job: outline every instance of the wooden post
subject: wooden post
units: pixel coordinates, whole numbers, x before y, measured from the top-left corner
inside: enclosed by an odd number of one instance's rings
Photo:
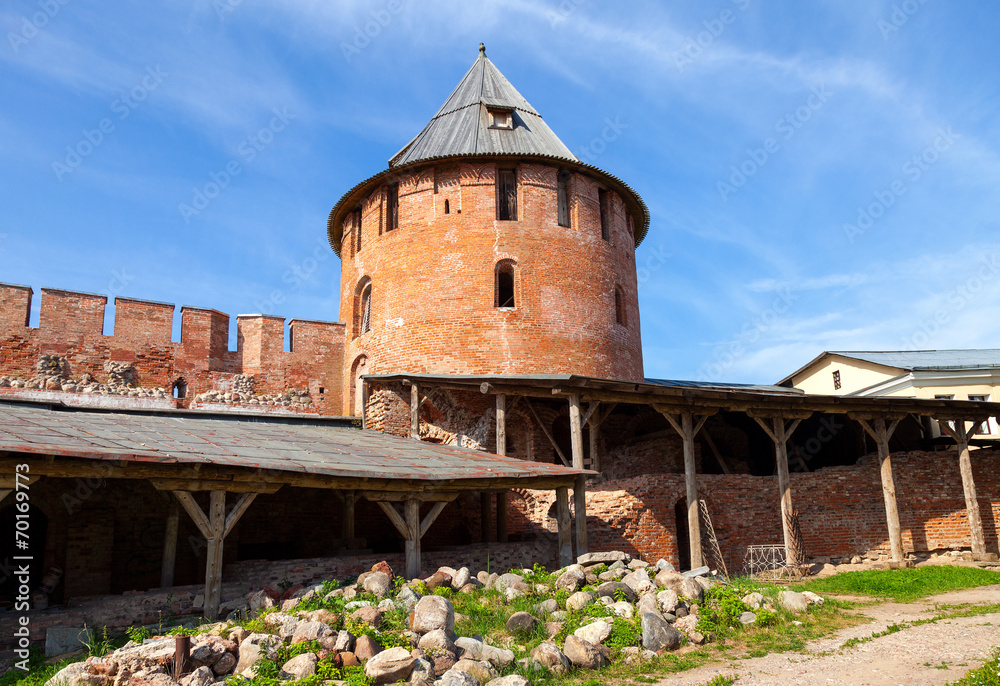
[[[880,474],[892,559],[897,562],[902,562],[904,558],[903,548],[894,481],[889,448],[889,441],[900,420],[894,419],[887,428],[885,417],[874,417],[869,421],[863,418],[856,418],[862,427],[876,441],[880,463]]]
[[[492,503],[491,493],[486,491],[480,491],[481,518],[481,540],[484,544],[493,540]]]
[[[206,540],[207,547],[205,599],[204,604],[204,616],[209,619],[216,620],[221,602],[221,592],[223,557],[223,542],[256,497],[256,492],[241,493],[228,516],[226,514],[226,492],[221,490],[211,490],[210,495],[210,508],[207,517],[189,491],[174,490],[174,494]]]
[[[411,423],[410,432],[411,438],[419,440],[419,390],[416,383],[411,383],[410,388],[410,413]]]
[[[587,524],[586,487],[586,476],[581,474],[576,477],[576,481],[574,489],[574,504],[576,531],[577,557],[585,554],[589,552]]]
[[[565,567],[573,563],[571,524],[567,487],[558,487],[556,491],[557,517],[558,547],[559,563],[561,567]]]
[[[170,587],[174,585],[174,580],[179,520],[179,507],[176,501],[172,499],[169,505],[165,530],[160,587]]]
[[[686,498],[690,557],[692,570],[703,565],[703,555],[701,543],[700,512],[697,491],[697,485],[695,451],[695,438],[707,420],[709,415],[702,416],[695,426],[693,413],[687,412],[681,413],[679,418],[659,406],[655,407],[663,415],[682,439],[685,471]]]
[[[190,671],[190,648],[191,640],[189,635],[179,635],[175,637],[175,649],[173,667],[173,680],[180,681],[181,677]]]
[[[350,490],[345,492],[343,498],[342,537],[348,550],[354,549],[355,545],[355,519],[356,491]]]
[[[799,564],[802,552],[796,548],[790,526],[790,522],[793,509],[788,463],[788,441],[802,420],[811,416],[812,412],[802,410],[791,423],[786,425],[787,416],[770,417],[770,424],[766,421],[767,417],[762,417],[748,412],[774,443],[780,502],[780,514],[782,523],[783,539],[787,564]]]
[[[0,502],[1,502],[11,493],[13,489],[8,489],[4,488],[6,489],[0,489]]]
[[[506,396],[503,394],[496,394],[496,454],[500,456],[506,456],[506,432],[505,428],[506,410]]]
[[[969,443],[970,435],[975,429],[967,430],[965,420],[957,420],[953,429],[945,420],[940,422],[941,428],[955,440],[958,448],[959,463],[962,480],[970,531],[971,545],[974,557],[978,560],[986,560],[985,538],[972,469]],[[980,425],[974,421],[973,427]]]
[[[497,540],[501,543],[508,543],[508,490],[503,490],[496,493],[497,521]]]
[[[583,450],[581,413],[580,398],[578,394],[573,394],[569,396],[569,412],[571,435],[572,457],[572,467],[575,469],[583,469]]]
[[[782,524],[783,538],[786,554],[786,563],[790,564],[799,562],[793,543],[792,533],[790,529],[792,510],[792,497],[788,465],[787,439],[784,417],[773,417],[772,423],[775,440],[776,469],[777,473],[780,501],[780,511]]]
[[[405,560],[407,579],[413,579],[419,576],[421,568],[421,524],[419,516],[420,501],[413,499],[405,500],[404,508],[405,522],[409,537],[405,544]]]
[[[209,523],[212,536],[207,541],[206,584],[205,602],[204,606],[206,618],[213,620],[217,618],[221,599],[221,588],[223,557],[223,546],[225,534],[225,509],[226,491],[211,491]]]

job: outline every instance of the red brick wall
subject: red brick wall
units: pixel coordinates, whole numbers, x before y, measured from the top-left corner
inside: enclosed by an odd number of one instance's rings
[[[793,505],[799,511],[806,555],[837,557],[889,548],[877,457],[865,456],[854,466],[826,468],[813,473],[791,473]],[[645,474],[632,478],[587,485],[589,542],[592,550],[624,550],[656,561],[660,556],[678,565],[674,505],[685,498],[684,474]],[[913,452],[892,455],[903,540],[906,551],[924,551],[971,546],[961,477],[956,452]],[[731,572],[740,570],[746,546],[754,544],[779,544],[783,540],[779,513],[777,478],[746,475],[699,475],[699,496],[706,500],[722,551]],[[1000,454],[990,451],[973,452],[972,463],[988,549],[996,550],[1000,518]],[[528,532],[539,525],[552,527],[549,515],[555,494],[547,491],[524,491],[512,500],[511,532]]]
[[[105,361],[134,363],[142,386],[170,388],[181,377],[187,382],[187,403],[197,393],[227,387],[235,374],[254,374],[257,393],[276,394],[290,388],[309,390],[315,407],[321,414],[342,415],[341,399],[344,328],[343,324],[293,320],[294,351],[283,352],[284,319],[258,315],[238,317],[239,351],[228,351],[230,316],[214,310],[183,307],[180,342],[170,342],[174,305],[117,297],[114,336],[102,335],[106,297],[42,288],[41,315],[38,328],[27,327],[32,289],[0,284],[0,375],[32,378],[39,355],[60,354],[68,358],[71,378],[77,379],[86,372],[101,382],[106,381]],[[17,395],[13,389],[4,389],[4,395]]]
[[[399,229],[385,231],[384,189],[376,190],[363,201],[360,252],[355,228],[346,225],[342,251],[341,314],[347,325],[345,378],[361,354],[368,356],[367,372],[498,373],[565,373],[640,381],[643,377],[634,247],[621,198],[612,192],[613,224],[609,241],[601,238],[598,185],[592,178],[576,173],[570,183],[572,228],[557,225],[557,168],[532,163],[519,166],[518,221],[502,222],[495,220],[495,163],[463,164],[409,171],[399,177]],[[494,308],[494,268],[501,258],[516,261],[515,309]],[[368,277],[372,283],[371,331],[360,335],[359,286]],[[623,288],[628,326],[615,323],[614,286]],[[350,406],[350,384],[346,384],[344,405]],[[443,213],[446,199],[451,212]]]

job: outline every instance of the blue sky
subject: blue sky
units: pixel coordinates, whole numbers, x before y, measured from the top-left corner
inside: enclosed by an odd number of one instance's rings
[[[646,374],[655,377],[773,383],[823,350],[1000,347],[1000,46],[996,39],[1000,7],[991,2],[841,0],[602,3],[594,0],[468,2],[203,0],[150,3],[98,3],[85,0],[9,0],[0,11],[0,177],[4,214],[0,229],[0,281],[31,285],[37,290],[45,286],[209,307],[235,315],[262,311],[294,318],[337,320],[340,262],[325,245],[325,217],[342,192],[379,170],[430,118],[475,59],[479,43],[572,151],[629,182],[645,199],[653,216],[649,235],[637,252]],[[196,197],[214,177],[226,186],[215,198]]]

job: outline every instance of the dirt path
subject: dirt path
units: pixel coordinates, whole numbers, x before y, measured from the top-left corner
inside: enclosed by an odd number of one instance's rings
[[[778,653],[757,658],[718,663],[668,677],[659,682],[659,686],[700,686],[716,675],[735,675],[739,686],[779,685],[783,686],[816,685],[866,686],[871,685],[943,685],[955,680],[982,664],[994,647],[1000,645],[1000,613],[943,620],[910,628],[842,650],[840,646],[849,639],[867,637],[884,630],[891,624],[930,618],[938,614],[934,605],[983,604],[1000,603],[1000,585],[948,593],[923,599],[910,604],[887,603],[851,611],[870,617],[872,622],[841,630],[832,636],[809,643],[804,653]]]

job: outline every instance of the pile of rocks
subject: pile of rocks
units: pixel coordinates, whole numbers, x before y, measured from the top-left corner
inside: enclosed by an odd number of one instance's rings
[[[392,569],[383,561],[358,577],[357,582],[323,595],[322,586],[292,587],[282,594],[267,588],[223,606],[230,614],[228,621],[201,627],[201,633],[192,640],[191,673],[181,678],[181,686],[210,686],[231,678],[254,679],[264,658],[280,665],[279,679],[287,682],[314,677],[327,678],[330,668],[360,668],[374,684],[406,683],[415,686],[531,686],[527,675],[548,672],[563,675],[576,668],[599,669],[618,659],[633,666],[679,647],[684,640],[699,644],[711,639],[698,631],[699,604],[706,590],[721,583],[704,568],[681,574],[662,559],[655,566],[618,552],[588,554],[540,584],[533,570],[498,574],[443,567],[424,579],[394,585]],[[62,670],[45,686],[169,686],[174,641],[167,637],[125,647],[102,658],[92,658]],[[468,602],[489,603],[489,589],[499,593],[505,602],[525,597],[533,610],[514,612],[507,617],[504,636],[460,636],[455,633],[456,621],[464,620],[446,595],[470,594]],[[776,603],[792,613],[807,613],[810,604],[823,604],[820,596],[783,591]],[[631,646],[608,647],[619,617],[632,621],[641,631]],[[776,607],[772,601],[759,593],[751,593],[742,600],[752,609],[739,618],[744,625],[757,621],[753,609]],[[386,612],[406,617],[406,631],[394,634],[384,627]],[[576,625],[587,607],[602,604],[608,616]],[[540,630],[549,637],[528,650],[527,644]],[[302,642],[311,642],[293,658],[288,648]],[[254,617],[251,630],[230,622]],[[577,619],[564,630],[566,620]]]
[[[101,383],[85,372],[78,381],[70,378],[68,362],[65,357],[54,355],[42,355],[37,362],[35,376],[29,379],[7,376],[0,376],[0,388],[5,388],[68,392],[85,394],[122,396],[140,398],[167,398],[171,396],[170,392],[163,388],[146,388],[137,386],[138,374],[133,365],[126,363],[106,362],[104,367],[108,375],[108,383]]]
[[[312,403],[308,390],[289,389],[280,394],[253,394],[251,383],[251,392],[236,390],[238,387],[234,384],[234,391],[225,391],[213,390],[195,395],[195,401],[207,403],[240,404],[263,406],[278,406],[293,409],[306,409],[311,407]]]

